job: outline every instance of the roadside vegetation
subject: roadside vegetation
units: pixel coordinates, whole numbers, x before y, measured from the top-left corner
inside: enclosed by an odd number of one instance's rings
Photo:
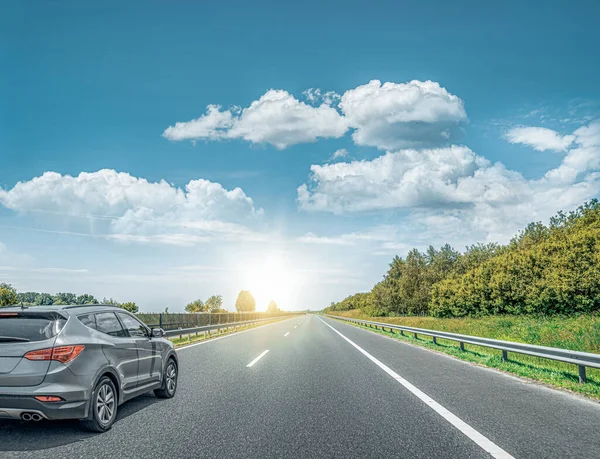
[[[16,289],[9,284],[4,283],[0,283],[0,306],[20,305],[29,306],[59,305],[82,304],[108,304],[120,307],[130,312],[135,313],[139,312],[139,307],[133,302],[119,302],[111,298],[104,298],[100,301],[90,294],[84,294],[78,295],[74,293],[57,293],[53,295],[48,293],[32,292],[17,292]]]
[[[519,315],[543,314],[547,315],[592,313],[600,310],[600,205],[596,199],[569,213],[559,212],[547,226],[539,222],[530,224],[505,246],[492,243],[471,245],[462,254],[447,244],[438,250],[431,246],[424,252],[414,249],[404,258],[396,256],[382,280],[369,292],[355,294],[337,303],[333,303],[324,311],[331,312],[359,309],[370,316],[426,315],[438,317],[473,317],[502,314]]]

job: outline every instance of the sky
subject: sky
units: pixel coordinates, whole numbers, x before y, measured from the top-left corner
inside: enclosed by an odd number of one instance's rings
[[[569,211],[600,194],[600,27],[600,3],[593,1],[493,2],[463,1],[223,2],[88,2],[51,1],[5,2],[0,22],[0,277],[19,291],[72,292],[137,302],[142,311],[180,311],[192,300],[222,293],[225,308],[233,310],[238,291],[246,288],[254,294],[260,311],[273,299],[286,310],[319,309],[356,292],[369,290],[384,274],[393,256],[447,243],[459,250],[478,242],[506,242],[530,221],[546,221],[559,210]]]

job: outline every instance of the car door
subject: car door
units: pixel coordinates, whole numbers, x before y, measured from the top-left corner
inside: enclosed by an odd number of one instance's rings
[[[139,367],[138,371],[139,377],[139,386],[147,385],[161,381],[162,375],[162,355],[159,341],[151,339],[150,331],[145,325],[132,315],[124,312],[117,312],[118,316],[129,335],[135,342],[137,347],[139,358]]]
[[[123,391],[128,392],[135,389],[138,385],[139,379],[139,354],[135,339],[130,337],[115,314],[112,312],[99,312],[94,315],[96,330],[106,335],[107,344],[103,345],[103,350],[108,360],[117,370],[120,376]]]

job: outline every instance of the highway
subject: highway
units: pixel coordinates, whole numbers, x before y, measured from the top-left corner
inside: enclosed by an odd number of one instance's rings
[[[110,457],[121,458],[354,458],[377,457],[423,458],[600,458],[600,404],[474,365],[327,318],[308,314],[180,349],[180,378],[176,398],[161,401],[150,394],[121,405],[119,418],[112,430],[104,434],[83,433],[76,422],[35,423],[7,422],[0,423],[0,457],[15,458]]]

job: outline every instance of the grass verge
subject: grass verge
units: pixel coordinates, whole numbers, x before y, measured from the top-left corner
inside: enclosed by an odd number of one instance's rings
[[[168,338],[174,345],[176,349],[187,345],[204,341],[208,341],[217,337],[223,336],[241,331],[244,331],[249,329],[256,328],[276,322],[287,319],[288,317],[278,318],[254,324],[250,324],[239,327],[236,329],[231,329],[228,331],[224,328],[220,330],[224,331],[212,330],[210,332],[206,332],[206,338],[202,332],[197,335],[192,334],[188,337],[187,335],[182,338]],[[223,326],[226,327],[225,323]]]
[[[465,345],[465,351],[460,351],[458,342],[437,338],[437,344],[433,344],[431,338],[422,336],[415,339],[412,335],[401,336],[399,332],[383,331],[352,324],[358,327],[429,349],[447,354],[459,359],[496,369],[553,387],[566,390],[600,401],[600,370],[587,368],[587,382],[580,385],[576,366],[560,362],[513,353],[509,353],[509,362],[502,362],[501,351],[474,345]],[[529,341],[513,338],[521,330],[528,330],[528,333],[533,333],[536,327],[538,332],[555,326],[556,319],[548,319],[545,324],[543,319],[536,324],[532,318],[458,319],[463,321],[460,327],[456,327],[457,324],[439,323],[445,321],[456,321],[457,319],[442,319],[415,317],[399,318],[379,318],[357,317],[357,312],[347,316],[388,323],[464,334],[531,343],[548,346],[547,342],[541,340]],[[500,320],[511,321],[516,326],[512,333],[500,333],[497,327],[495,333],[481,334],[484,330]],[[568,345],[556,345],[552,347],[560,347],[588,352],[599,352],[595,349],[596,345],[600,346],[600,341],[594,342],[592,349],[573,349],[582,342],[586,342],[588,338],[581,340],[570,340]],[[600,333],[600,319],[588,316],[583,319],[583,328],[596,325]],[[570,335],[576,327],[571,323],[562,326],[562,337]],[[431,322],[438,322],[439,327],[431,326]],[[581,318],[569,318],[575,322]],[[487,321],[484,325],[476,321]],[[430,326],[423,326],[423,320]],[[470,326],[465,325],[465,321],[470,322]]]

